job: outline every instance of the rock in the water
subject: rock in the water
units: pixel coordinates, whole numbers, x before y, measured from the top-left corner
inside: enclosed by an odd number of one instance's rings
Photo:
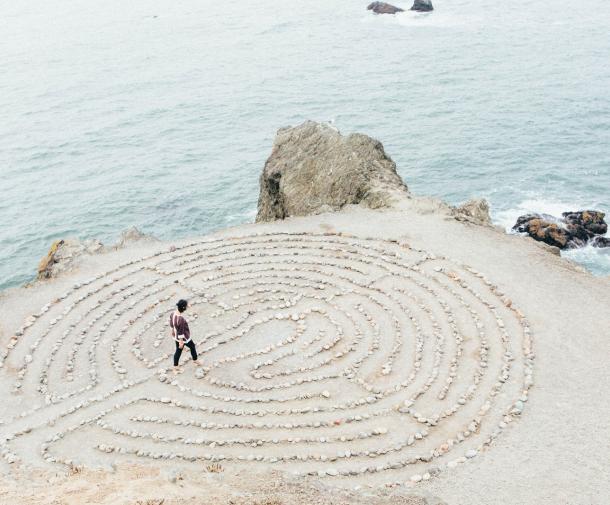
[[[414,0],[414,3],[410,10],[415,11],[424,12],[428,12],[434,10],[431,0]]]
[[[368,5],[367,9],[372,11],[377,14],[394,14],[398,12],[404,12],[404,9],[382,2],[376,1]]]
[[[585,242],[597,235],[603,235],[608,231],[608,227],[604,220],[605,214],[601,211],[590,211],[567,212],[562,213],[563,220],[566,224],[567,229],[575,236],[585,241]]]
[[[337,210],[348,204],[359,204],[371,208],[379,208],[391,205],[394,199],[408,195],[407,187],[396,172],[396,165],[386,154],[380,142],[365,135],[356,133],[344,136],[331,125],[307,121],[299,126],[280,129],[277,134],[271,154],[266,163],[260,178],[260,193],[258,203],[257,221],[271,221],[292,216],[301,216]]]
[[[597,236],[592,239],[590,243],[594,247],[602,248],[606,247],[610,247],[610,239],[609,237]]]
[[[541,218],[534,218],[521,225],[518,229],[518,231],[526,232],[534,239],[562,249],[566,249],[569,239],[569,235],[566,229],[560,227],[558,223],[547,221]]]
[[[598,211],[587,210],[575,212],[564,212],[561,219],[552,216],[536,214],[521,215],[512,229],[527,234],[536,240],[564,249],[581,247],[589,243],[596,247],[610,247],[610,238],[601,236],[606,233],[608,228],[604,220],[605,214]]]
[[[489,212],[490,208],[488,202],[484,199],[473,199],[463,204],[455,209],[455,217],[459,220],[467,220],[479,224],[490,225],[492,224]]]

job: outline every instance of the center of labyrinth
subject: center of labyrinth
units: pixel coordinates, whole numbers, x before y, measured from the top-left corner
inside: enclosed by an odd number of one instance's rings
[[[529,324],[508,298],[482,274],[458,262],[426,253],[398,242],[330,234],[267,233],[234,238],[206,239],[134,260],[77,285],[25,321],[2,357],[1,380],[7,411],[1,426],[4,464],[95,466],[130,460],[152,461],[161,466],[221,464],[227,470],[241,467],[270,468],[327,478],[339,486],[390,485],[424,480],[484,452],[499,434],[522,413],[532,382],[533,356]],[[198,369],[184,352],[179,376],[170,372],[174,343],[169,333],[169,316],[178,298],[188,298],[190,305],[186,315],[203,364]]]

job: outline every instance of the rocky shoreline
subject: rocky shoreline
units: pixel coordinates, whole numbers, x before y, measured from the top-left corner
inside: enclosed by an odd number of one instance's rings
[[[259,179],[259,195],[256,222],[269,222],[294,217],[336,212],[353,205],[374,209],[400,207],[400,200],[407,199],[428,202],[432,200],[412,195],[397,172],[395,163],[385,152],[382,143],[364,134],[341,135],[339,131],[329,124],[307,121],[295,127],[281,128],[278,132],[272,150]],[[610,238],[606,237],[608,227],[604,220],[604,213],[593,210],[563,213],[562,218],[539,214],[527,214],[518,218],[513,231],[532,238],[552,254],[560,255],[560,250],[592,245],[596,247],[610,247]],[[75,267],[81,257],[104,253],[124,247],[135,242],[155,242],[155,237],[143,234],[135,228],[123,231],[116,245],[107,247],[98,240],[81,241],[75,238],[60,239],[52,244],[48,253],[41,259],[37,273],[37,280],[53,278]],[[474,199],[455,207],[440,201],[434,202],[435,210],[460,221],[493,228],[489,204],[485,199]],[[506,232],[501,228],[495,227],[501,234]]]
[[[5,409],[0,418],[0,469],[10,477],[0,487],[0,497],[10,497],[40,472],[62,472],[61,485],[89,487],[96,478],[89,469],[100,467],[112,473],[118,465],[136,463],[141,472],[173,472],[145,497],[181,503],[172,486],[187,485],[192,496],[209,494],[216,481],[231,480],[230,493],[248,493],[253,480],[281,469],[287,481],[297,478],[328,490],[320,494],[341,499],[349,494],[370,503],[449,504],[454,505],[523,503],[584,505],[609,491],[610,485],[593,470],[604,461],[595,451],[610,435],[605,418],[610,404],[597,393],[609,380],[605,364],[609,343],[601,336],[610,323],[610,280],[592,277],[532,239],[507,234],[490,224],[488,203],[479,199],[455,208],[439,200],[412,196],[380,142],[360,134],[344,136],[328,125],[309,123],[280,131],[263,172],[257,223],[222,230],[208,236],[170,243],[148,240],[133,232],[117,247],[56,245],[48,256],[39,282],[9,291],[0,300],[0,387]],[[204,365],[196,368],[187,358],[178,376],[168,372],[172,344],[167,335],[167,317],[177,296],[190,299],[189,319]],[[119,471],[115,489],[123,489],[130,504],[142,498],[136,480]],[[277,498],[277,503],[297,503],[311,492],[291,490]],[[43,483],[27,497],[30,503],[45,503]],[[95,495],[110,504],[117,494]],[[197,475],[220,475],[203,481]]]

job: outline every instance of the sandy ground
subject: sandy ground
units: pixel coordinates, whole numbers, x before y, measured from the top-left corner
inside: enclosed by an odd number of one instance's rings
[[[228,229],[204,239],[173,244],[138,246],[88,258],[72,273],[35,286],[7,291],[0,296],[0,339],[3,348],[13,341],[0,369],[0,389],[4,401],[0,468],[5,474],[0,503],[76,503],[67,494],[76,492],[82,503],[109,503],[125,485],[129,500],[137,500],[142,485],[160,491],[144,498],[176,500],[175,486],[184,484],[188,497],[204,486],[198,479],[227,479],[235,490],[250,472],[286,471],[290,479],[319,479],[320,485],[349,489],[353,493],[416,492],[438,497],[450,504],[606,504],[610,495],[610,475],[606,470],[610,445],[610,367],[610,279],[594,277],[528,239],[454,220],[433,200],[403,200],[396,209],[379,211],[350,208],[342,212]],[[164,323],[177,295],[194,301],[189,315],[205,367],[197,369],[184,354],[181,375],[165,377],[172,348]],[[60,497],[28,483],[27,475],[40,471],[73,472],[71,480],[52,483]],[[153,477],[155,472],[192,471],[206,475],[174,483]],[[80,467],[108,469],[134,461],[148,468],[95,475]],[[84,495],[78,489],[89,484],[104,488],[102,495]],[[223,466],[222,478],[205,471],[214,462]],[[128,471],[145,472],[132,480],[122,477]],[[533,351],[529,350],[529,327],[533,336]],[[533,366],[532,388],[528,371]]]
[[[29,484],[24,487],[22,479],[6,484],[0,492],[0,503],[39,505],[79,505],[86,503],[105,505],[198,505],[211,503],[233,505],[444,505],[442,501],[423,492],[397,492],[393,490],[382,492],[358,492],[334,489],[317,480],[290,479],[278,472],[253,473],[245,472],[234,474],[187,471],[165,472],[153,467],[125,465],[112,472],[89,470],[53,475],[47,472],[36,472],[28,475]]]

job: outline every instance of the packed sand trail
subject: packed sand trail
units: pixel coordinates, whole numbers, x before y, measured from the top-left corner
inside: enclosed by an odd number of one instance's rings
[[[183,472],[186,484],[190,475],[220,471],[220,476],[201,481],[200,496],[209,496],[220,480],[251,473],[285,472],[288,479],[313,480],[354,493],[426,493],[453,505],[536,504],[602,505],[608,502],[610,483],[607,467],[610,450],[610,338],[610,279],[594,277],[527,238],[506,235],[494,228],[456,220],[435,200],[406,197],[391,209],[373,210],[348,205],[343,211],[230,228],[203,238],[171,243],[136,243],[123,249],[84,258],[73,271],[52,280],[5,292],[0,298],[0,335],[3,350],[0,383],[2,396],[0,468],[5,475],[0,502],[71,503],[34,500],[35,487],[19,492],[20,483],[39,472],[72,472],[60,485],[69,486],[70,478],[84,480],[88,470],[136,463],[165,473]],[[172,375],[168,318],[178,297],[191,301],[187,316],[203,362],[199,368],[183,353],[180,375]],[[137,479],[125,479],[125,489],[138,485]],[[135,503],[136,497],[127,491],[124,503]],[[148,498],[161,498],[152,487]]]

